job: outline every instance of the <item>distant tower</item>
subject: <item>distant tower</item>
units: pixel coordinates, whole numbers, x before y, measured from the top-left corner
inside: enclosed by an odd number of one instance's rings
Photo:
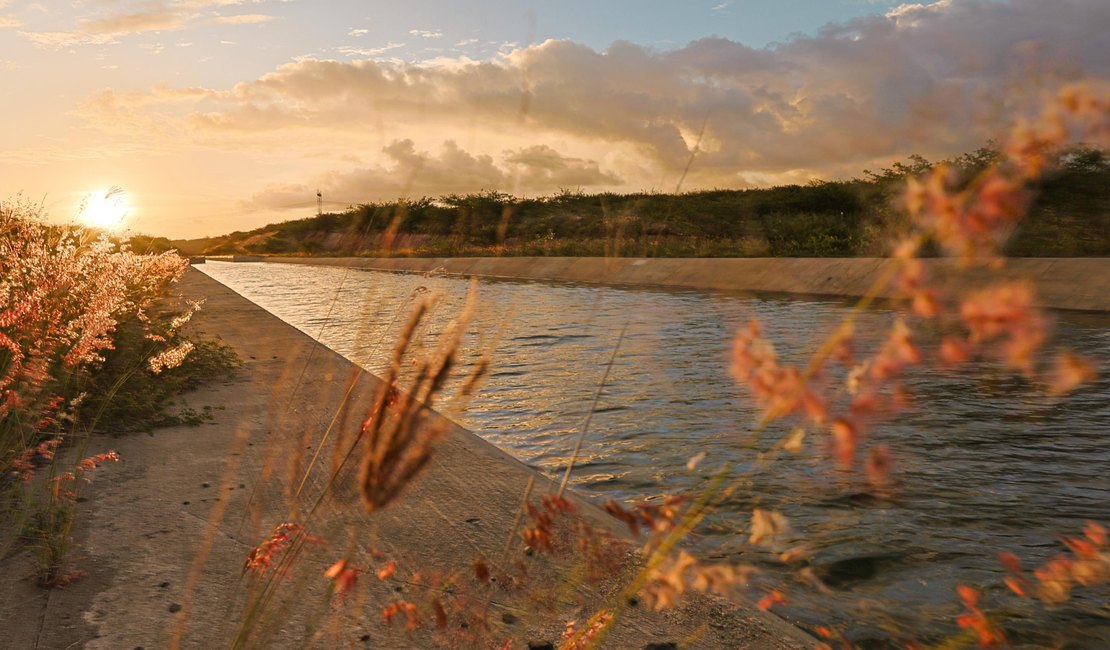
[[[317,216],[322,216],[322,193],[318,190],[316,194],[317,200]]]

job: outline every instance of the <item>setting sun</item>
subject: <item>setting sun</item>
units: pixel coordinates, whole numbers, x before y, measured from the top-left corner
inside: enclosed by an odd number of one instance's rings
[[[84,224],[90,227],[110,230],[119,228],[131,210],[126,192],[118,187],[113,187],[106,190],[99,190],[89,194],[80,212],[79,217]]]

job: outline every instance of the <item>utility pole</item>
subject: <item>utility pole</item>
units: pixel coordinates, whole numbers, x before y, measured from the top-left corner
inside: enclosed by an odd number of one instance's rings
[[[316,194],[317,200],[317,217],[322,216],[322,194],[319,189]]]

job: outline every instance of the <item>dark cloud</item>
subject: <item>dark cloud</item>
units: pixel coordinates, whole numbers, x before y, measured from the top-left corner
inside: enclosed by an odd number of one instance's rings
[[[515,184],[526,191],[550,192],[559,189],[569,189],[599,186],[616,186],[622,184],[622,179],[614,174],[602,171],[597,162],[564,156],[555,150],[545,145],[537,145],[512,152],[506,152],[504,159],[507,164],[518,172]]]
[[[541,145],[504,153],[503,162],[499,166],[490,155],[474,155],[463,150],[453,141],[444,141],[437,155],[419,151],[412,139],[396,140],[383,149],[388,163],[344,172],[329,172],[318,177],[314,184],[274,184],[251,198],[250,205],[256,208],[280,209],[302,207],[306,197],[313,196],[317,188],[322,189],[331,201],[355,204],[366,201],[469,193],[484,190],[509,191],[519,193],[549,193],[559,189],[619,184],[621,179],[610,173],[603,172],[595,161],[566,157],[549,147]]]

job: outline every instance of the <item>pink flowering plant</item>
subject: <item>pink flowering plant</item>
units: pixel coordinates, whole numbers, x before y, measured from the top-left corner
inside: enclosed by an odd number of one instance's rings
[[[15,512],[16,530],[3,530],[4,550],[22,538],[39,549],[42,582],[49,585],[64,584],[75,576],[63,570],[79,486],[98,465],[119,459],[114,451],[86,454],[87,436],[129,374],[140,371],[155,373],[182,363],[193,344],[175,339],[176,331],[200,305],[170,315],[154,317],[155,303],[186,269],[186,261],[175,253],[141,254],[99,232],[74,227],[45,224],[42,207],[19,198],[0,203],[0,470],[0,492],[4,508]],[[124,326],[144,331],[139,359],[130,363],[131,370],[104,381],[105,360],[115,352]]]

